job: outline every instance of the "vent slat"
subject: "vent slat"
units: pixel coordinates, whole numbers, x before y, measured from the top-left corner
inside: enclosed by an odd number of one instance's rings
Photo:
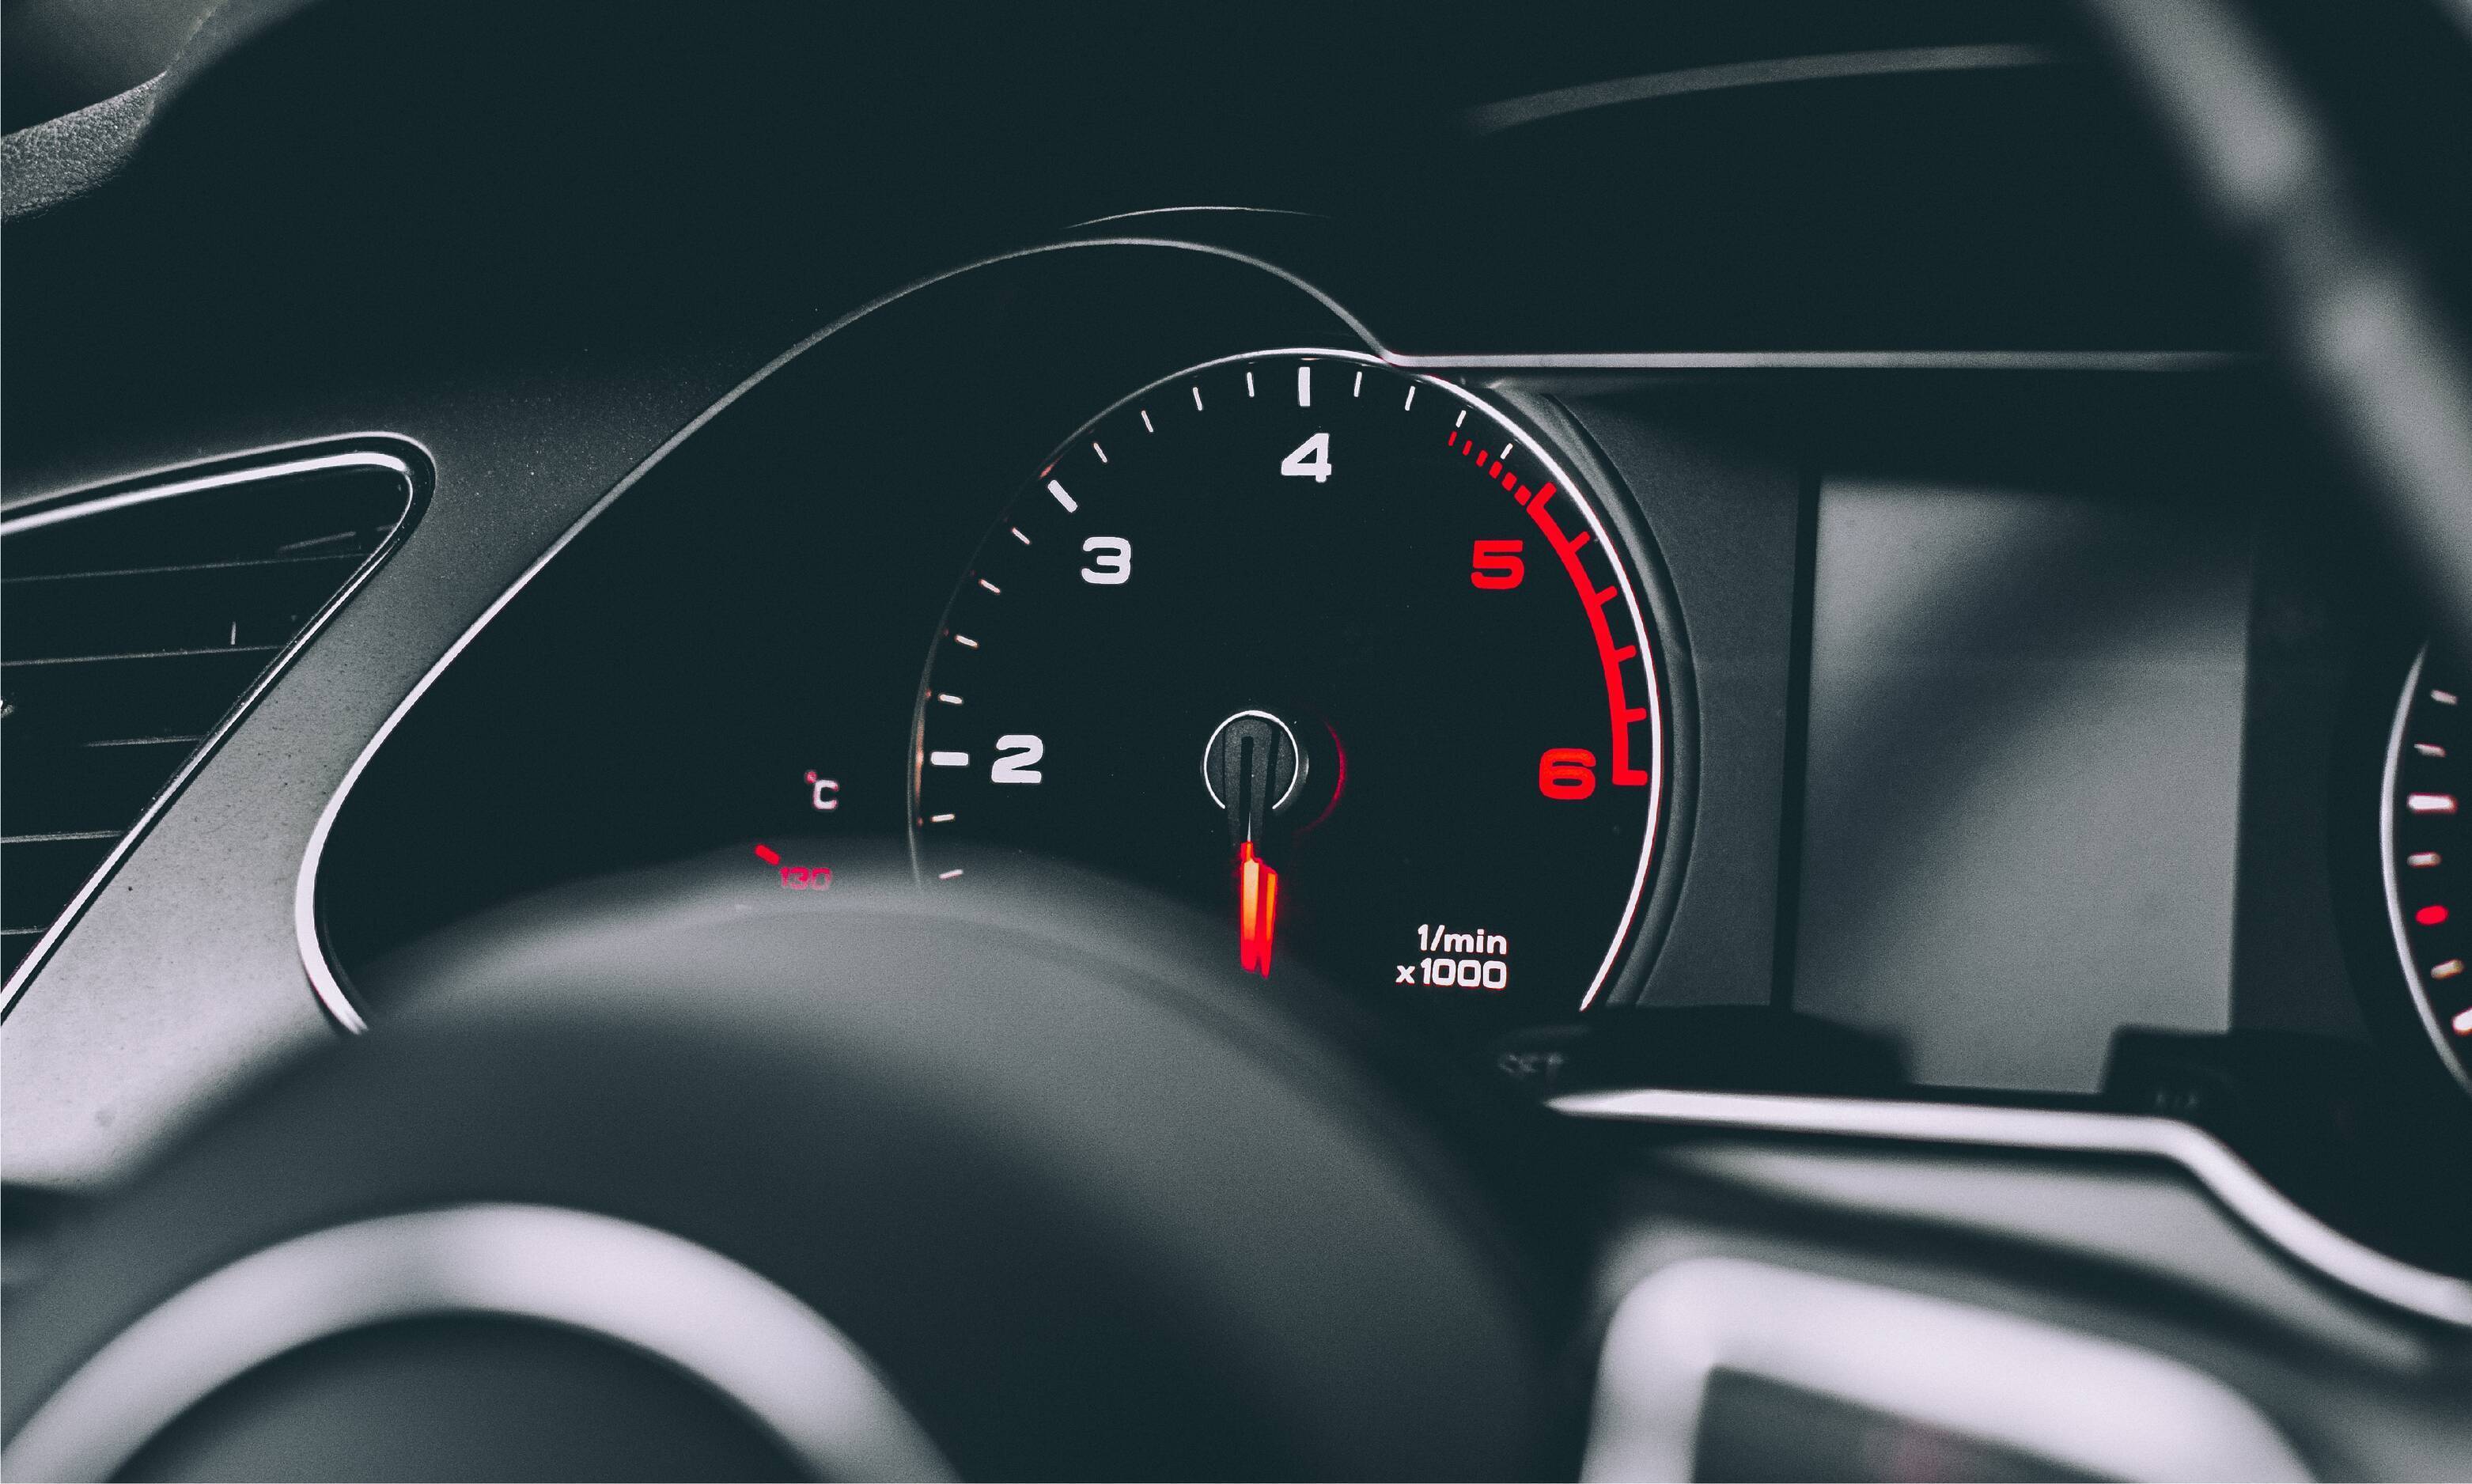
[[[196,653],[28,664],[0,671],[0,692],[12,707],[8,726],[41,742],[70,743],[107,737],[198,734],[209,729],[266,663],[273,649],[263,646]]]
[[[133,824],[158,788],[193,748],[199,738],[188,736],[156,741],[108,745],[12,744],[7,768],[0,770],[0,830],[11,836],[89,829],[122,830]]]
[[[0,966],[12,973],[118,841],[270,663],[409,515],[414,491],[394,468],[349,467],[238,481],[154,499],[110,497],[79,514],[8,533],[0,563],[0,687],[7,764],[0,772]]]
[[[299,628],[361,560],[346,555],[274,563],[41,578],[22,583],[9,593],[8,662],[107,652],[159,651],[280,643]]]
[[[0,845],[0,926],[42,928],[111,848],[113,837],[99,838],[12,841]]]

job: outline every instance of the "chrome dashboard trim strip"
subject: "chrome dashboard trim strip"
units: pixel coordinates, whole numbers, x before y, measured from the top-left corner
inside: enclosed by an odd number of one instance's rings
[[[2084,372],[2184,372],[2233,369],[2261,363],[2247,352],[2212,350],[1801,350],[1678,351],[1417,354],[1386,351],[1382,358],[1396,368],[1426,371],[1457,370],[1620,371],[1968,371]]]
[[[1603,1344],[1581,1480],[1687,1480],[1695,1477],[1710,1386],[1721,1372],[1755,1377],[2110,1479],[2307,1480],[2315,1476],[2277,1427],[2246,1398],[2209,1373],[2139,1346],[1949,1299],[1736,1257],[1696,1256],[1659,1267],[1630,1289],[1617,1304]]]
[[[107,486],[124,486],[115,492],[83,497],[75,492],[32,502],[29,514],[12,516],[0,512],[0,539],[157,500],[279,478],[354,468],[377,468],[391,472],[404,483],[407,506],[396,526],[247,687],[176,770],[36,942],[0,991],[0,1020],[6,1020],[44,965],[97,895],[170,805],[270,688],[407,537],[420,512],[428,488],[425,452],[408,439],[387,434],[362,434],[242,455],[241,459],[275,460],[162,483],[112,479]],[[299,447],[363,444],[309,457],[277,457]],[[422,463],[374,446],[392,443],[416,455]]]
[[[2056,65],[2067,59],[2051,47],[2020,43],[1989,43],[1841,53],[1691,67],[1559,88],[1475,107],[1461,114],[1462,126],[1472,135],[1482,137],[1548,119],[1656,99],[1774,84],[1941,72],[1992,70]]]
[[[911,281],[847,312],[773,357],[669,437],[590,506],[534,560],[429,667],[364,744],[321,809],[303,852],[294,890],[294,930],[299,957],[316,997],[339,1029],[354,1035],[369,1028],[327,958],[317,907],[316,885],[323,850],[343,805],[372,758],[414,707],[479,635],[568,545],[680,444],[784,366],[835,333],[915,292],[982,268],[1046,252],[1103,247],[1141,247],[1198,252],[1251,266],[1293,285],[1331,312],[1353,334],[1378,352],[1380,344],[1368,326],[1323,291],[1286,269],[1241,251],[1174,239],[1128,236],[1066,240],[992,255]]]
[[[2400,969],[2405,975],[2414,1010],[2441,1064],[2460,1088],[2472,1094],[2472,1080],[2436,1017],[2428,987],[2412,947],[2403,918],[2394,839],[2396,786],[2412,706],[2429,656],[2429,646],[2425,643],[2414,658],[2399,695],[2388,740],[2381,780],[2379,834],[2382,882],[2388,920]]]
[[[954,1478],[950,1464],[849,1338],[796,1297],[739,1263],[683,1237],[606,1215],[540,1205],[481,1205],[384,1216],[325,1229],[260,1250],[197,1281],[119,1331],[40,1404],[0,1454],[0,1469],[12,1478],[110,1478],[156,1434],[212,1393],[258,1365],[321,1339],[392,1321],[443,1314],[506,1315],[581,1330],[659,1357],[732,1400],[818,1478]]]
[[[2191,1124],[2144,1115],[1866,1099],[1642,1089],[1563,1094],[1549,1100],[1554,1111],[1575,1117],[1693,1127],[2158,1160],[2178,1166],[2267,1243],[2308,1269],[2354,1292],[2403,1311],[2451,1326],[2472,1328],[2472,1283],[2391,1258],[2334,1230],[2283,1195],[2226,1145]]]

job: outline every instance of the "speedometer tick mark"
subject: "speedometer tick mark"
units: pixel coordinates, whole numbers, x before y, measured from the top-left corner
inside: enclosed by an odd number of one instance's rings
[[[1409,388],[1406,399],[1403,403],[1403,411],[1412,409],[1414,396],[1418,388],[1413,384]]]
[[[939,874],[938,879],[948,881],[960,877],[964,874],[963,869],[958,868]]]
[[[949,693],[938,693],[936,699],[942,703],[958,706],[964,704],[963,698]]]
[[[1078,512],[1078,503],[1065,490],[1058,481],[1051,479],[1045,484],[1048,491],[1068,514]]]
[[[1297,370],[1296,385],[1298,407],[1309,407],[1311,403],[1311,365],[1300,365]]]
[[[1155,429],[1146,409],[1139,413],[1146,431],[1154,433]]]
[[[1093,442],[1091,445],[1094,452],[1104,465],[1108,462],[1107,457],[1099,443]]]
[[[1464,419],[1467,414],[1465,409],[1462,409],[1453,425],[1456,428],[1463,425]]]
[[[1500,455],[1502,460],[1507,461],[1511,457],[1517,446],[1515,439],[1504,447]]]
[[[954,813],[949,812],[931,816],[928,823],[935,824],[941,824],[954,822],[958,816]]]
[[[1010,527],[1011,534],[1024,545],[1032,544],[1031,539],[1021,532],[1018,527]]]
[[[979,642],[968,636],[955,634],[951,635],[957,643],[969,648],[976,649],[980,647]]]
[[[1248,398],[1254,397],[1256,393],[1254,374],[1249,369],[1245,375],[1246,385]]]
[[[1355,374],[1351,392],[1351,396],[1361,396],[1364,375],[1363,370],[1359,370]]]
[[[992,594],[1000,595],[1002,590],[999,586],[981,577],[978,581],[981,586]]]
[[[1199,387],[1195,386],[1189,389],[1196,408],[1198,412],[1204,410],[1202,398]]]

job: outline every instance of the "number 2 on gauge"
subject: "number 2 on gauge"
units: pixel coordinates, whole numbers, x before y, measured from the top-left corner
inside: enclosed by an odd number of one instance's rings
[[[997,754],[990,768],[990,782],[1034,784],[1042,781],[1044,774],[1034,766],[1043,758],[1043,741],[1035,734],[1006,734],[997,738]]]

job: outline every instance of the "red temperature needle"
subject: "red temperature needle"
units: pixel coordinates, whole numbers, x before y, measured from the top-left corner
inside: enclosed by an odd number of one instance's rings
[[[1240,845],[1240,965],[1243,969],[1266,976],[1270,973],[1275,922],[1278,873],[1257,857],[1251,840]]]

